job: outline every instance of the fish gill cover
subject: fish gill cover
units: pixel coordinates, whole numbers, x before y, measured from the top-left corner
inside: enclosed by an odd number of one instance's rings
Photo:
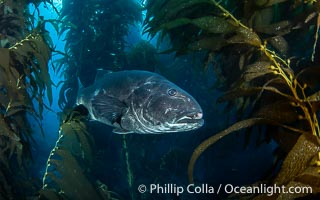
[[[36,11],[31,15],[25,7],[29,4],[34,4],[36,8],[42,3],[50,7],[54,3],[48,0],[22,1],[0,0],[1,12],[0,87],[0,199],[24,199],[29,198],[52,199],[180,199],[216,198],[279,199],[315,198],[320,192],[319,169],[320,164],[318,111],[319,107],[319,56],[318,33],[320,22],[320,3],[314,0],[250,0],[246,1],[182,0],[149,0],[144,2],[145,16],[144,31],[152,37],[158,37],[158,46],[167,42],[169,49],[152,48],[148,43],[142,42],[132,48],[124,38],[129,33],[131,24],[141,21],[142,6],[137,2],[129,0],[108,1],[104,0],[63,0],[59,20],[43,20]],[[114,135],[107,126],[89,121],[88,112],[84,107],[73,107],[79,86],[78,79],[84,87],[93,83],[97,69],[104,69],[118,71],[126,69],[140,69],[156,71],[189,88],[199,99],[208,121],[205,127],[190,134],[158,135]],[[52,51],[61,54],[62,58],[55,61],[54,70],[63,72],[64,80],[56,85],[61,88],[58,102],[62,110],[59,137],[49,156],[42,179],[30,176],[31,150],[35,145],[33,138],[34,127],[30,126],[26,113],[30,113],[41,126],[44,110],[48,110],[52,101],[52,84],[48,63]],[[189,181],[194,184],[208,183],[215,186],[219,183],[235,183],[249,186],[260,180],[266,185],[295,186],[310,186],[314,194],[302,193],[289,194],[277,193],[270,197],[265,194],[236,195],[190,194],[185,193],[178,197],[173,193],[140,193],[136,190],[139,184],[174,184],[186,187]],[[45,24],[52,24],[61,36],[66,34],[65,52],[56,50],[45,28]],[[155,53],[155,49],[163,54],[175,52],[176,60]],[[268,154],[270,147],[265,144],[277,142],[276,150]],[[241,167],[236,160],[250,170],[245,173],[236,173]],[[241,145],[250,150],[249,159],[245,159]],[[268,147],[260,153],[252,153],[263,146]],[[239,131],[247,136],[231,134]],[[252,140],[256,140],[257,147],[253,148]],[[240,151],[232,154],[227,149]],[[44,104],[46,97],[50,105]],[[228,159],[221,156],[230,157],[228,162],[222,163]],[[44,137],[47,135],[44,123]],[[52,10],[60,11],[53,5]],[[222,170],[230,170],[223,175]],[[222,94],[217,100],[217,94]]]

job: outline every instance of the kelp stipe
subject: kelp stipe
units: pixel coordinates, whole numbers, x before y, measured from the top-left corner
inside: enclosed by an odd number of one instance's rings
[[[59,133],[59,137],[54,148],[52,150],[47,161],[46,171],[43,178],[43,186],[39,198],[42,199],[48,199],[52,200],[57,199],[99,199],[103,200],[110,199],[116,199],[111,191],[109,191],[106,185],[97,180],[93,183],[87,176],[93,161],[94,141],[87,129],[86,122],[88,113],[82,108],[77,107],[68,114],[60,127]]]
[[[292,142],[293,147],[285,159],[281,169],[276,178],[270,182],[288,187],[295,184],[306,185],[312,187],[316,195],[319,190],[319,181],[318,166],[319,138],[320,134],[317,114],[319,107],[319,94],[315,85],[319,84],[319,79],[315,76],[307,78],[311,71],[318,75],[320,67],[305,67],[305,58],[294,54],[295,52],[289,52],[291,46],[298,46],[299,42],[289,43],[293,38],[288,37],[297,34],[303,34],[310,37],[314,36],[310,46],[312,50],[308,57],[311,61],[307,66],[318,65],[317,53],[319,49],[317,44],[319,24],[319,3],[314,1],[246,1],[241,3],[237,1],[222,1],[218,4],[215,0],[169,1],[148,1],[145,30],[152,36],[161,31],[160,40],[166,36],[170,38],[172,45],[171,51],[175,51],[177,55],[185,54],[189,52],[200,51],[208,53],[206,64],[213,62],[216,54],[220,54],[220,65],[226,68],[221,69],[225,84],[229,89],[218,101],[234,101],[240,113],[248,112],[249,106],[251,110],[249,118],[238,122],[221,132],[202,142],[195,150],[191,158],[188,169],[190,182],[194,181],[193,174],[194,166],[197,159],[208,147],[232,132],[255,125],[264,124],[270,126],[280,127],[279,132],[286,130],[291,138],[300,138]],[[292,15],[282,15],[280,11],[287,12],[288,8],[292,10]],[[292,140],[284,138],[286,134],[280,134],[285,144]],[[233,15],[224,7],[236,8]],[[297,194],[291,198],[306,196],[309,194]],[[275,194],[280,198],[286,194]],[[257,198],[264,198],[263,194]],[[301,152],[306,153],[305,158]],[[277,134],[272,133],[273,137]],[[278,13],[279,17],[275,17]]]
[[[137,199],[135,197],[135,196],[133,184],[134,180],[134,176],[130,162],[129,156],[129,152],[127,144],[127,140],[126,135],[123,135],[122,140],[122,149],[124,156],[125,163],[126,167],[127,181],[131,198],[133,200]]]

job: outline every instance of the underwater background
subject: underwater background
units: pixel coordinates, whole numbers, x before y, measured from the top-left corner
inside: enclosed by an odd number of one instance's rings
[[[320,68],[318,36],[320,21],[320,2],[312,0],[249,0],[245,1],[179,0],[0,0],[0,190],[0,199],[207,199],[317,199],[320,191],[319,167],[320,163],[320,129],[318,124]],[[205,125],[195,131],[159,134],[114,134],[110,126],[91,120],[86,110],[76,107],[76,100],[79,89],[93,85],[98,70],[120,71],[125,70],[145,70],[160,74],[192,95],[199,103],[203,110]],[[238,192],[227,190],[234,186],[251,188],[255,185],[263,187],[284,186],[285,190],[278,191]],[[194,183],[198,191],[187,191],[188,186]],[[293,193],[287,191],[290,187],[298,188]],[[184,190],[178,194],[179,188]]]

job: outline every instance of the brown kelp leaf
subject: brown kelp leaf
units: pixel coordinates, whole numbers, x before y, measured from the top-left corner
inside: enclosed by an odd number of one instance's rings
[[[159,27],[157,31],[164,29],[170,30],[171,29],[185,25],[190,24],[192,24],[196,26],[206,32],[213,33],[221,34],[223,33],[227,33],[231,32],[235,30],[235,26],[231,24],[224,18],[213,16],[207,16],[198,18],[194,19],[184,18],[179,18],[169,22],[165,23],[160,26]]]
[[[250,96],[254,95],[258,95],[258,99],[264,91],[268,91],[284,97],[288,99],[289,101],[293,102],[297,102],[297,99],[296,99],[290,95],[287,94],[282,92],[275,87],[269,86],[267,84],[262,87],[238,87],[231,90],[227,92],[223,95],[217,99],[217,102],[220,102],[233,100],[240,97]],[[273,79],[271,80],[275,80],[277,79]]]
[[[298,73],[296,77],[297,77],[297,81],[302,84],[306,84],[309,87],[313,88],[317,86],[320,82],[320,66],[313,66],[311,67],[305,68]]]
[[[37,37],[38,43],[38,52],[40,53],[34,53],[34,55],[36,58],[37,59],[40,70],[39,78],[45,83],[46,87],[47,95],[49,102],[50,106],[52,103],[52,87],[53,83],[51,80],[48,69],[48,62],[50,58],[51,52],[41,36],[39,36]]]
[[[208,4],[213,4],[213,2],[209,0],[187,0],[189,1],[183,0],[173,0],[175,1],[169,0],[171,1],[166,1],[166,3],[164,4],[162,4],[162,9],[155,12],[153,13],[160,13],[159,17],[161,17],[163,19],[173,19],[177,16],[184,16],[189,12],[186,12],[191,7],[200,5],[205,3]],[[184,11],[186,11],[185,12],[181,12]]]
[[[2,67],[6,69],[7,67],[8,69],[9,63],[9,49],[5,48],[0,48],[0,67]]]
[[[48,62],[50,58],[51,52],[50,48],[48,46],[45,42],[41,34],[35,32],[35,33],[30,34],[24,39],[14,45],[14,46],[10,47],[10,51],[11,59],[10,63],[21,64],[19,65],[24,66],[23,70],[30,80],[39,83],[36,85],[40,88],[33,88],[33,92],[41,97],[42,91],[46,90],[48,99],[51,105],[52,102],[52,82],[49,75],[48,70]],[[29,68],[31,64],[31,70]],[[31,73],[31,71],[34,72],[34,74]],[[27,62],[27,66],[25,66]]]
[[[251,96],[255,94],[258,94],[261,90],[262,89],[257,87],[253,88],[249,88],[239,87],[232,90],[228,91],[220,97],[217,100],[218,103],[222,102],[227,101],[233,100],[240,97]]]
[[[263,33],[271,35],[283,35],[287,34],[291,32],[292,24],[290,21],[285,20],[283,21],[277,22],[272,24],[258,27],[255,28],[255,31],[262,33]]]
[[[275,4],[281,3],[286,1],[288,0],[256,0],[254,1],[257,6],[262,7],[266,7],[271,6]]]
[[[219,36],[213,36],[211,37],[207,37],[203,39],[202,39],[190,44],[188,47],[189,49],[195,51],[206,50],[210,50],[215,51],[219,50],[224,46],[226,45],[226,40],[223,38]]]
[[[86,121],[86,116],[81,113],[77,111],[73,110],[68,116],[68,120],[63,122],[63,123],[60,127],[60,132],[64,137],[64,139],[59,142],[59,146],[61,146],[73,153],[73,155],[76,155],[80,157],[84,160],[89,164],[92,162],[93,158],[93,149],[94,143],[93,139],[91,135],[87,130],[87,127],[84,121],[85,119]]]
[[[277,101],[269,104],[262,105],[259,109],[258,111],[254,112],[254,117],[260,118],[264,118],[276,121],[279,123],[290,123],[299,120],[299,116],[294,107],[290,105],[290,102],[286,101]]]
[[[305,183],[310,185],[314,188],[317,188],[318,194],[320,190],[320,178],[319,167],[315,166],[309,166],[305,171],[298,176],[295,180],[301,182],[301,183]],[[318,156],[317,155],[313,158],[316,160],[318,160]]]
[[[23,142],[20,137],[19,133],[17,133],[17,129],[24,133],[26,133],[25,137],[29,137],[28,133],[24,132],[25,126],[22,125],[18,123],[9,121],[1,114],[0,115],[0,144],[2,148],[0,152],[0,165],[7,168],[8,169],[10,168],[9,163],[7,159],[11,159],[12,156],[15,155],[15,158],[19,167],[22,167],[22,164],[23,154],[25,157],[26,153],[26,149],[23,149]],[[16,118],[18,118],[17,115]]]
[[[0,136],[5,136],[13,140],[15,140],[19,138],[13,131],[11,127],[10,128],[10,124],[6,123],[5,119],[3,114],[0,114]]]
[[[254,30],[256,26],[257,27],[264,25],[269,24],[272,22],[274,14],[274,8],[270,7],[266,8],[264,8],[260,10],[256,10],[251,18],[252,22],[250,24],[252,25],[249,27],[253,27]]]
[[[43,180],[44,190],[53,189],[56,191],[64,190],[64,196],[71,199],[86,199],[91,198],[98,199],[102,199],[95,188],[95,184],[92,184],[88,179],[85,173],[91,163],[93,156],[92,148],[94,145],[93,140],[86,129],[87,128],[84,122],[87,116],[87,113],[82,114],[76,109],[70,113],[68,120],[64,120],[63,124],[60,127],[59,135],[60,135],[55,147],[51,152],[47,162],[49,166],[54,166],[50,168],[48,167]],[[74,180],[77,180],[75,184]]]
[[[165,0],[167,1],[148,1],[146,6],[147,12],[144,24],[145,25],[144,32],[148,32],[152,37],[155,36],[161,25],[169,22],[178,18],[188,18],[191,16],[193,9],[203,5],[204,4],[208,4],[212,6],[213,2],[209,0],[173,0],[175,1],[169,0]]]
[[[265,91],[263,90],[273,92],[275,94],[277,94],[288,99],[288,100],[293,102],[297,102],[299,101],[292,96],[282,92],[278,89],[276,87],[270,86],[265,86],[261,87],[262,91]]]
[[[280,54],[286,57],[288,56],[289,48],[289,46],[287,42],[284,38],[285,37],[279,36],[276,36],[269,38],[268,41]]]
[[[50,178],[59,186],[60,190],[64,191],[64,195],[68,197],[68,199],[77,199],[81,200],[92,199],[101,199],[99,195],[95,189],[93,184],[90,183],[90,182],[84,173],[84,169],[82,169],[75,157],[68,151],[61,149],[55,150],[55,154],[62,158],[60,160],[52,159],[49,164],[53,164],[58,172],[61,176],[60,178],[52,173],[49,173]]]
[[[64,148],[70,152],[75,156],[80,157],[82,157],[83,153],[83,150],[81,144],[77,138],[77,135],[80,130],[74,129],[78,127],[73,128],[71,124],[69,123],[63,123],[60,128],[60,134],[63,135],[63,140],[59,141],[59,147],[63,147]],[[75,123],[73,120],[71,123]]]
[[[6,109],[5,116],[7,117],[12,116],[20,112],[29,111],[31,113],[35,112],[34,111],[33,107],[31,105],[27,105],[23,102],[17,101],[10,101]]]
[[[191,20],[187,18],[178,18],[180,19],[176,19],[172,21],[165,23],[158,27],[159,28],[154,30],[157,31],[164,29],[170,30],[171,29],[181,26],[192,23],[192,20]]]
[[[56,191],[57,190],[51,189],[43,188],[45,189],[41,189],[39,192],[39,199],[55,200],[63,200],[63,197],[59,195],[60,194]]]
[[[236,35],[228,39],[227,42],[231,44],[235,44],[240,43],[238,44],[243,44],[243,43],[258,47],[262,46],[261,45],[261,41],[259,37],[256,33],[249,29],[241,27],[237,27],[239,28],[236,31]]]
[[[304,134],[306,135],[301,135],[296,143],[292,149],[288,154],[285,159],[283,163],[280,171],[275,179],[274,183],[278,185],[284,185],[289,182],[292,181],[309,167],[311,159],[320,151],[320,148],[316,139],[316,137],[310,134]]]
[[[192,20],[192,24],[196,25],[197,26],[203,30],[207,32],[212,33],[222,34],[229,33],[235,30],[236,28],[235,26],[228,22],[229,21],[225,18],[218,17],[214,16],[204,16],[206,17],[197,18]]]
[[[79,123],[72,125],[72,127],[73,129],[77,130],[77,135],[76,133],[77,140],[81,145],[80,144],[82,151],[82,159],[84,159],[88,162],[91,163],[93,160],[93,139],[88,131],[86,126],[83,122],[79,122]],[[78,131],[77,128],[80,128]]]
[[[274,72],[270,69],[271,63],[266,61],[258,61],[252,64],[247,66],[245,71],[242,76],[243,80],[247,82],[251,81],[256,78],[267,74],[273,73]]]
[[[288,126],[280,124],[278,122],[271,120],[263,118],[252,118],[244,120],[243,120],[236,123],[232,125],[226,129],[210,137],[205,140],[199,145],[197,146],[192,155],[189,162],[188,167],[188,174],[189,182],[192,183],[194,182],[193,175],[194,167],[196,163],[196,162],[202,153],[209,147],[224,137],[233,132],[256,125],[267,124],[280,126],[293,131],[300,133],[305,133],[304,131]]]

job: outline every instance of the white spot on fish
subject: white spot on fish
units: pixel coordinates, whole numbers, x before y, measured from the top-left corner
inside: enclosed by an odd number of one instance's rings
[[[165,114],[167,114],[170,110],[171,112],[172,108],[168,108],[165,110]]]
[[[101,89],[96,89],[94,93],[94,96],[97,96],[99,94],[100,90]]]

